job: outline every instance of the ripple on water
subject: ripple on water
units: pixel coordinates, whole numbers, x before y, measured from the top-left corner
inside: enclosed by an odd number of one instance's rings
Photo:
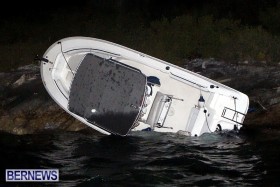
[[[60,132],[58,133],[22,136],[6,135],[1,136],[1,151],[6,152],[1,157],[1,162],[5,162],[1,169],[10,168],[58,168],[60,172],[60,179],[59,186],[95,185],[134,186],[156,186],[205,185],[223,186],[226,185],[235,186],[254,185],[261,181],[265,175],[265,170],[262,158],[255,145],[248,141],[245,136],[230,132],[217,134],[205,134],[199,137],[189,137],[181,135],[165,133],[147,132],[136,132],[126,137],[107,136],[99,134],[87,134],[68,132]]]

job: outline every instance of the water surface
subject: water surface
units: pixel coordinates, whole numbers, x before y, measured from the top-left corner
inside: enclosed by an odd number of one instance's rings
[[[0,175],[1,183],[7,185],[5,181],[5,169],[9,168],[26,169],[59,169],[61,180],[57,183],[8,183],[12,186],[19,184],[23,186],[126,186],[254,186],[276,186],[280,185],[279,173],[280,139],[276,137],[272,138],[262,137],[256,134],[226,132],[218,134],[205,134],[199,137],[188,137],[181,135],[165,133],[147,132],[138,132],[126,137],[107,136],[97,133],[65,132],[50,132],[45,134],[27,135],[20,136],[2,133],[0,137],[0,153],[1,171]]]

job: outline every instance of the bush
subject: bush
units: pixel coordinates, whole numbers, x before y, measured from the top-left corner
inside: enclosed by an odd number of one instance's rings
[[[278,63],[280,60],[279,48],[280,50],[280,36],[271,34],[266,30],[261,27],[251,26],[251,27],[242,25],[239,21],[227,19],[215,19],[211,16],[196,17],[183,15],[170,19],[164,18],[150,22],[146,22],[135,14],[115,16],[111,15],[107,17],[101,14],[97,15],[73,13],[74,14],[66,16],[58,14],[53,14],[45,22],[33,23],[23,19],[17,21],[15,20],[11,23],[7,21],[2,23],[3,27],[0,28],[0,34],[3,36],[0,41],[0,48],[1,52],[0,67],[1,71],[17,67],[24,64],[31,64],[36,54],[42,55],[47,48],[54,42],[62,38],[72,36],[86,36],[99,38],[121,44],[178,65],[182,65],[183,59],[204,58],[216,58],[227,62],[252,61],[265,61],[271,63]]]
[[[279,36],[274,36],[260,27],[250,27],[241,25],[238,21],[224,19],[220,20],[214,20],[212,16],[207,16],[196,18],[189,16],[181,16],[169,21],[170,20],[164,19],[151,23],[149,34],[150,39],[147,40],[154,44],[148,44],[155,46],[150,52],[151,54],[170,61],[186,58],[191,59],[199,57],[208,58],[212,57],[215,58],[230,62],[235,62],[248,60],[249,61],[264,61],[272,63],[275,62],[279,62],[280,56],[278,53],[280,47],[279,42]]]

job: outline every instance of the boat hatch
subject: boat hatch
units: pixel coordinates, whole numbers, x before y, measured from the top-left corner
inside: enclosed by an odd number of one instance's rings
[[[68,109],[72,112],[84,118],[91,123],[113,134],[126,135],[129,131],[138,117],[142,104],[144,96],[146,83],[146,76],[139,70],[116,61],[109,59],[106,60],[97,56],[91,54],[87,54],[81,63],[73,80],[70,90]]]

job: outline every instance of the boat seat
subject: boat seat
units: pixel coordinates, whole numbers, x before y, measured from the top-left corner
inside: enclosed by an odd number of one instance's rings
[[[161,84],[159,78],[158,78],[154,76],[148,76],[147,79],[147,83],[149,84],[156,85],[160,86]]]
[[[149,96],[151,96],[153,93],[153,89],[152,87],[156,85],[156,86],[160,86],[161,85],[160,82],[159,78],[158,78],[154,76],[148,76],[147,79],[148,92],[149,90],[148,95]]]
[[[157,92],[157,93],[154,100],[151,108],[147,118],[146,123],[150,125],[153,130],[157,124],[159,120],[159,118],[162,112],[166,102],[169,98],[168,96],[160,92]]]

